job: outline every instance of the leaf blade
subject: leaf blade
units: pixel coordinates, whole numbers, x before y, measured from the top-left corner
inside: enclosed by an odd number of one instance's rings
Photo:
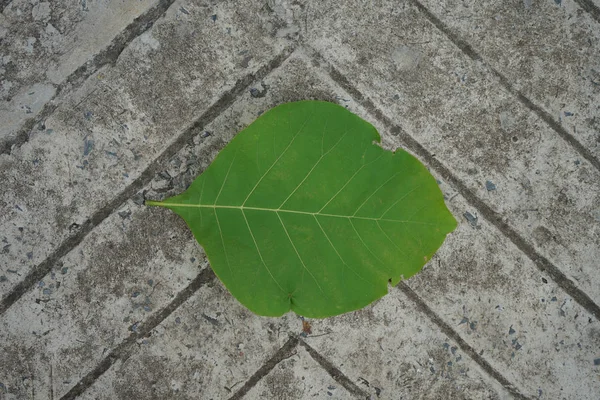
[[[147,202],[169,208],[186,220],[195,237],[204,248],[215,273],[237,299],[258,315],[279,316],[291,310],[308,317],[326,317],[361,308],[386,294],[388,281],[395,285],[402,277],[407,278],[420,270],[456,226],[456,221],[445,206],[443,198],[435,180],[418,160],[402,149],[392,153],[373,143],[381,139],[372,125],[337,105],[314,100],[281,105],[267,112],[234,138],[200,177],[186,191],[163,202]]]

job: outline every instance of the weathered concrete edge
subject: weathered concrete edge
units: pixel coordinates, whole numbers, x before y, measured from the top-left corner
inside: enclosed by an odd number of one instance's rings
[[[98,365],[87,374],[60,399],[63,400],[75,399],[85,391],[101,376],[113,365],[118,361],[123,362],[129,358],[137,348],[135,346],[137,341],[149,336],[153,330],[203,286],[214,280],[216,277],[211,267],[205,267],[188,286],[177,294],[173,301],[157,313],[148,318],[136,331],[132,333],[106,356]]]
[[[472,359],[490,376],[498,382],[513,396],[518,399],[525,400],[531,398],[521,393],[518,388],[499,372],[495,369],[471,346],[449,325],[429,307],[423,299],[404,282],[402,281],[395,287],[402,292],[415,304],[416,308],[428,317],[440,330],[444,334],[454,341],[459,347],[463,351]]]
[[[39,281],[52,270],[53,265],[77,246],[92,230],[109,216],[125,202],[148,184],[159,171],[163,164],[176,154],[193,136],[197,131],[213,121],[235,101],[254,81],[263,79],[267,75],[278,67],[291,56],[295,49],[295,45],[291,44],[269,62],[258,69],[255,73],[251,73],[239,79],[233,87],[227,91],[198,118],[187,127],[158,157],[153,160],[137,178],[104,206],[97,211],[81,225],[77,233],[69,237],[44,260],[40,263],[0,301],[0,316],[17,301]]]
[[[347,92],[372,115],[400,139],[406,148],[421,158],[443,178],[451,184],[474,208],[478,209],[480,214],[490,222],[533,262],[539,270],[548,274],[555,283],[579,304],[598,319],[600,319],[600,306],[596,303],[555,265],[536,250],[532,244],[518,233],[504,221],[502,215],[495,211],[474,193],[454,174],[416,140],[404,131],[402,127],[393,123],[391,119],[375,106],[373,102],[359,91],[347,78],[314,49],[305,45],[305,52],[323,66],[329,77]]]
[[[474,61],[478,61],[496,77],[503,88],[516,98],[519,102],[535,114],[563,139],[585,158],[591,164],[600,172],[600,160],[594,156],[592,152],[587,148],[572,135],[546,111],[510,84],[509,80],[487,62],[483,58],[471,45],[462,39],[427,8],[417,0],[410,0],[413,5],[441,32],[456,46],[466,55]],[[583,8],[590,12],[600,23],[600,10],[588,0],[576,0],[578,4],[590,2],[589,9]],[[588,9],[595,10],[596,14]]]
[[[574,0],[583,10],[590,14],[592,18],[594,18],[596,21],[600,23],[600,8],[593,3],[592,0]]]
[[[11,0],[0,0],[0,13],[3,13],[5,8],[13,1]]]
[[[163,16],[175,0],[159,0],[158,4],[137,17],[119,33],[114,37],[110,44],[73,72],[57,87],[55,94],[42,108],[36,116],[26,120],[13,138],[7,140],[0,144],[0,154],[10,154],[14,145],[18,147],[25,143],[29,140],[29,132],[55,111],[58,105],[54,100],[63,92],[75,89],[81,86],[85,80],[100,69],[108,64],[114,64],[124,49],[136,38],[151,28],[156,21]],[[11,0],[0,0],[0,13],[10,4]]]

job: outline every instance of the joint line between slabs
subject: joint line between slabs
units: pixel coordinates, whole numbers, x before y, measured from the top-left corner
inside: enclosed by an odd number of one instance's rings
[[[98,52],[90,57],[90,59],[81,65],[59,84],[57,85],[55,94],[41,109],[36,116],[25,120],[13,137],[0,144],[0,154],[10,154],[13,146],[19,147],[28,141],[30,133],[33,129],[57,109],[58,104],[53,102],[67,90],[72,92],[82,86],[85,81],[92,75],[106,65],[115,63],[124,49],[135,39],[147,31],[162,17],[176,0],[160,0],[157,4],[138,16],[120,32],[116,34],[108,45]],[[0,7],[2,11],[11,1],[1,0]]]
[[[498,382],[517,399],[530,400],[531,398],[521,393],[517,387],[513,384],[499,372],[495,369],[472,347],[449,325],[429,307],[423,299],[409,287],[406,282],[402,281],[395,287],[402,292],[414,303],[416,307],[430,319],[440,330],[444,334],[456,343],[465,354],[466,354],[482,368],[486,373]]]
[[[305,348],[308,353],[334,380],[344,387],[347,391],[356,396],[365,399],[369,399],[370,395],[359,387],[350,379],[345,375],[330,361],[323,356],[303,340],[299,339],[299,345]]]
[[[590,14],[592,18],[596,20],[599,24],[600,22],[600,8],[593,3],[592,0],[574,0],[582,9]]]
[[[107,218],[126,201],[147,185],[166,162],[185,146],[198,130],[212,122],[236,101],[254,81],[263,79],[283,64],[295,52],[295,45],[290,45],[254,73],[248,74],[238,80],[234,86],[225,93],[193,122],[165,149],[160,153],[132,183],[124,188],[119,194],[107,202],[105,206],[96,211],[89,219],[82,224],[78,233],[68,237],[8,293],[0,302],[0,315],[2,315],[40,280],[52,270],[54,264],[80,244],[90,232]]]
[[[469,43],[462,39],[437,17],[426,7],[417,0],[410,0],[429,21],[466,55],[474,61],[478,61],[482,63],[500,83],[500,85],[519,101],[524,106],[536,115],[542,120],[555,132],[577,152],[600,172],[600,160],[576,138],[570,133],[546,111],[510,84],[508,78],[488,63]],[[600,22],[600,11],[596,6],[592,4],[589,9],[585,9]],[[588,4],[588,0],[576,0],[579,4],[584,3]]]
[[[242,398],[263,378],[277,365],[284,360],[296,355],[296,349],[299,341],[297,337],[292,336],[288,340],[280,349],[257,370],[244,384],[234,395],[229,398],[229,400],[237,400]]]
[[[217,278],[211,267],[207,265],[196,277],[191,283],[176,295],[175,299],[160,311],[147,319],[140,327],[137,331],[132,333],[118,345],[75,385],[66,394],[62,396],[60,400],[71,400],[75,399],[82,394],[90,387],[114,364],[118,361],[125,362],[136,350],[135,345],[137,341],[148,336],[149,334],[179,307],[193,296],[201,287]]]

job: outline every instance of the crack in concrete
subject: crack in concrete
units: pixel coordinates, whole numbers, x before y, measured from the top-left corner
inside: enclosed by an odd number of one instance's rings
[[[136,342],[149,336],[153,330],[203,286],[213,281],[217,277],[208,265],[196,277],[188,286],[177,294],[174,300],[161,310],[155,314],[151,316],[115,348],[99,363],[62,397],[61,400],[66,400],[75,399],[83,393],[114,364],[118,361],[124,362],[133,354],[136,349]]]
[[[31,130],[42,122],[57,109],[58,104],[54,102],[61,94],[78,88],[93,74],[103,67],[109,64],[113,65],[118,59],[123,50],[135,39],[151,28],[158,19],[163,16],[175,0],[160,0],[158,4],[137,17],[125,29],[115,36],[109,45],[84,64],[80,66],[73,72],[58,86],[54,95],[42,108],[36,116],[26,120],[13,138],[7,140],[0,144],[0,154],[10,154],[14,146],[19,147],[29,140]],[[0,0],[0,11],[9,5],[11,1]]]
[[[55,264],[83,241],[90,232],[107,218],[126,201],[144,188],[172,157],[192,139],[194,134],[213,121],[224,111],[233,104],[236,99],[255,81],[260,80],[277,68],[293,53],[296,47],[292,44],[286,48],[269,62],[261,67],[253,74],[249,74],[239,79],[233,87],[227,91],[195,121],[178,136],[158,157],[154,159],[136,179],[103,207],[98,210],[86,221],[81,225],[77,233],[69,237],[44,260],[38,265],[0,301],[0,316],[2,314],[32,288],[46,275],[50,272]]]
[[[481,55],[474,50],[472,46],[462,39],[422,4],[417,0],[410,0],[439,31],[440,31],[465,54],[473,60],[478,61],[490,71],[498,80],[500,84],[522,104],[550,126],[558,135],[575,149],[584,158],[598,170],[600,171],[600,160],[594,156],[592,152],[588,149],[572,135],[546,111],[510,84],[509,79],[483,59]],[[595,5],[591,4],[586,10],[600,22],[600,11]],[[588,0],[579,0],[578,3],[588,3]]]

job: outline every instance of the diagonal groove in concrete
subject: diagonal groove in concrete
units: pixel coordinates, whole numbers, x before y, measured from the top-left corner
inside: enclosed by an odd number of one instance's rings
[[[600,315],[600,306],[596,303],[555,265],[536,250],[532,244],[502,219],[502,215],[495,211],[474,193],[453,173],[417,141],[376,107],[374,103],[360,92],[346,77],[327,61],[315,50],[309,47],[307,53],[312,55],[324,68],[329,77],[350,94],[356,101],[385,126],[403,142],[405,148],[409,150],[423,160],[443,178],[447,181],[487,220],[492,224],[534,263],[539,270],[549,275],[559,287],[563,290],[579,304],[598,319]]]
[[[96,367],[87,374],[70,390],[65,395],[61,397],[61,400],[75,399],[86,390],[114,364],[118,361],[126,361],[136,349],[135,345],[137,341],[149,336],[154,329],[203,286],[217,278],[212,269],[206,266],[186,288],[179,292],[171,303],[155,314],[150,317],[134,332],[109,353]]]
[[[522,104],[535,114],[547,124],[564,140],[568,143],[600,172],[600,160],[594,156],[592,152],[588,149],[572,135],[546,111],[511,85],[508,79],[483,59],[481,55],[474,50],[472,46],[462,39],[422,4],[417,0],[410,0],[439,31],[440,31],[465,54],[473,60],[481,62],[498,80],[502,87],[515,97]],[[600,11],[593,3],[591,6],[597,13],[589,11],[595,18],[600,19]],[[584,0],[579,1],[588,3]]]
[[[0,0],[0,13],[3,13],[5,8],[13,1],[11,0]]]
[[[518,388],[514,386],[511,382],[495,369],[472,347],[449,325],[430,308],[423,299],[418,296],[405,282],[401,281],[396,287],[401,291],[414,303],[418,310],[425,314],[443,333],[457,344],[461,350],[477,363],[486,373],[497,381],[509,392],[516,398],[525,400],[530,398],[521,393]]]
[[[95,55],[88,61],[84,64],[80,66],[73,72],[58,86],[55,94],[42,108],[36,116],[25,121],[23,125],[17,132],[14,138],[7,140],[0,149],[0,154],[10,154],[13,146],[20,146],[28,141],[29,137],[29,132],[37,125],[55,111],[58,106],[54,101],[59,95],[66,91],[75,89],[81,86],[86,79],[106,65],[115,63],[124,49],[135,39],[151,28],[156,21],[165,13],[175,0],[160,0],[156,5],[137,17],[122,31],[116,35],[107,47]],[[11,1],[0,0],[0,10],[2,11]]]
[[[296,354],[295,350],[299,341],[297,337],[291,336],[285,344],[268,360],[256,371],[234,395],[229,398],[229,400],[239,400],[263,378],[278,364],[282,361],[291,357]]]
[[[349,392],[360,398],[369,399],[370,395],[359,387],[328,360],[319,353],[307,343],[300,339],[298,344],[305,348],[311,357],[337,382],[341,385]]]
[[[592,0],[574,0],[582,9],[590,14],[596,21],[600,23],[600,8],[593,3]]]
[[[80,231],[67,239],[44,260],[39,264],[0,301],[0,316],[39,281],[52,270],[53,265],[77,246],[92,230],[109,216],[126,201],[149,183],[167,161],[171,158],[191,139],[197,131],[211,122],[233,103],[247,88],[252,82],[262,79],[272,71],[280,66],[294,51],[294,45],[286,48],[269,62],[258,69],[256,73],[247,75],[239,79],[233,87],[227,91],[196,120],[187,128],[156,158],[146,168],[136,179],[103,207],[94,213],[91,218],[81,225]]]

